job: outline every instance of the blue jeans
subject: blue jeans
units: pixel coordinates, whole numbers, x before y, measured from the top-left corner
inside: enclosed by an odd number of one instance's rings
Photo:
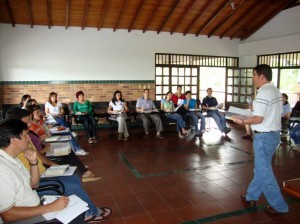
[[[77,196],[87,203],[89,208],[86,212],[86,217],[95,215],[96,217],[99,213],[98,209],[96,206],[91,200],[88,195],[83,189],[81,185],[80,179],[77,175],[73,175],[71,176],[67,176],[55,177],[58,179],[63,182],[63,183],[65,187],[65,196],[69,196],[73,194]],[[38,196],[47,195],[53,195],[57,194],[52,191],[43,191],[38,193],[40,195]],[[56,183],[54,182],[51,181],[47,182],[43,182],[44,184],[47,183]]]
[[[226,128],[226,121],[224,115],[217,110],[208,110],[207,113],[208,117],[212,117],[215,121],[218,127],[221,132],[224,132],[224,128]]]
[[[181,129],[185,127],[185,122],[183,120],[181,115],[176,113],[172,113],[174,114],[167,114],[167,118],[169,118],[175,120],[176,120],[176,125],[177,123],[176,128],[177,132],[180,132]]]
[[[299,145],[300,143],[300,123],[298,124],[292,128],[290,132],[290,136],[293,140],[296,145]]]
[[[59,126],[69,127],[69,125],[64,118],[60,117],[54,117],[54,118],[56,122]]]
[[[189,113],[188,111],[186,115],[192,118],[193,122],[193,124],[195,127],[195,133],[198,134],[199,134],[198,120],[199,116],[201,120],[200,132],[203,132],[205,129],[205,117],[202,113],[198,112],[200,113],[192,112],[190,111]]]
[[[97,125],[95,118],[90,114],[86,114],[88,115],[84,115],[78,116],[79,121],[82,122],[83,125],[85,130],[88,137],[89,138],[96,137]]]
[[[278,184],[273,172],[272,167],[272,158],[276,150],[279,143],[280,136],[279,132],[271,132],[265,133],[255,134],[253,142],[254,152],[254,177],[248,187],[247,192],[246,198],[248,201],[253,200],[257,201],[262,194],[263,194],[272,208],[279,212],[288,212],[289,208],[282,195]]]

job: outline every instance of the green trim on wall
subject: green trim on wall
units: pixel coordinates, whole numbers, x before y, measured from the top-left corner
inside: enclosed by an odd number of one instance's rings
[[[44,84],[42,85],[49,84],[143,84],[148,83],[146,84],[153,83],[154,85],[155,81],[153,80],[83,80],[79,81],[71,80],[57,80],[55,81],[0,81],[0,85],[37,85]]]

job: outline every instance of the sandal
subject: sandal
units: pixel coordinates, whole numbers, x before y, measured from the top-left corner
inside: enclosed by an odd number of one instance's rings
[[[111,215],[112,213],[112,209],[108,207],[100,207],[99,209],[103,210],[102,211],[102,213],[98,216],[101,216],[105,218]]]
[[[85,220],[86,223],[99,223],[105,221],[104,217],[102,216],[92,216],[92,217]]]
[[[89,140],[88,138],[88,143],[91,144],[95,143],[94,142],[94,141],[91,137]]]
[[[82,182],[89,182],[96,181],[101,179],[101,177],[93,176],[89,177],[84,177],[82,178]]]

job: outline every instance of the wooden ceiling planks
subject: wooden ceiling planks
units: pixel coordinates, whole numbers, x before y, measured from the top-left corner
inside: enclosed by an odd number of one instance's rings
[[[188,34],[213,36],[246,39],[276,15],[286,8],[300,6],[300,1],[296,0],[217,0],[107,0],[0,0],[0,23],[9,23],[14,27],[18,24],[29,24],[31,28],[37,25],[47,26],[49,29],[54,26],[74,27],[81,27],[82,30],[88,27],[95,28],[98,30],[105,28],[111,29],[115,31],[119,29],[124,29],[130,32],[133,30],[154,31],[159,34],[162,32]]]

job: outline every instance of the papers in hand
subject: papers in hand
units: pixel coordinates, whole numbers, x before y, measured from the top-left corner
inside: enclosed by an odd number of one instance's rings
[[[50,149],[46,154],[46,156],[64,156],[70,154],[71,150],[71,146],[69,142],[53,142],[55,143],[50,143]]]
[[[49,131],[53,134],[57,134],[62,133],[69,132],[69,128],[63,127],[65,126],[57,126],[59,127],[54,127],[49,129]]]
[[[174,112],[178,112],[176,111],[182,106],[184,105],[181,104],[177,106],[174,110]]]
[[[184,101],[183,99],[178,99],[177,105],[182,105]]]
[[[45,139],[45,142],[56,142],[67,141],[71,140],[71,136],[69,135],[58,136],[60,135],[56,136],[52,136]]]
[[[45,124],[56,124],[57,123],[53,116],[51,115],[47,115],[49,116],[46,116]]]
[[[200,111],[201,111],[201,109],[197,109],[191,108],[187,110],[193,112]]]
[[[216,108],[218,109],[222,109],[223,107],[223,103],[221,103],[217,105]]]
[[[142,111],[139,113],[155,113],[159,112],[155,109],[156,110],[150,110]]]
[[[41,176],[42,177],[47,177],[64,176],[69,176],[73,175],[77,167],[76,166],[64,165],[60,165],[58,166],[52,166],[48,168],[47,169]]]
[[[230,120],[234,120],[232,119],[237,118],[243,120],[247,119],[251,117],[252,117],[252,111],[245,109],[238,108],[236,107],[230,106],[227,113],[226,111],[225,114],[225,118]]]
[[[69,197],[69,203],[67,207],[57,212],[53,212],[47,213],[43,215],[46,220],[57,219],[63,223],[65,224],[70,222],[75,218],[85,211],[89,209],[88,204],[77,196],[76,195],[72,195],[70,196]],[[43,196],[42,198],[43,204],[48,204],[53,202],[59,198],[59,196]]]

